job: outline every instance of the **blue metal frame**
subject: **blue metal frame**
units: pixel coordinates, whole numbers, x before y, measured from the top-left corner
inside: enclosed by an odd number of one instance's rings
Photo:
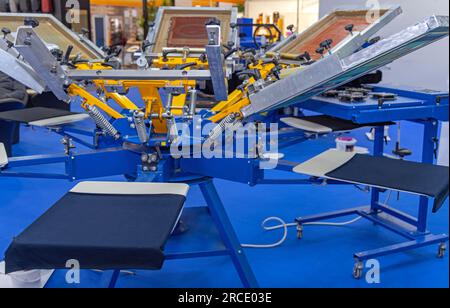
[[[63,154],[43,155],[28,156],[24,157],[10,158],[7,168],[0,171],[0,176],[9,177],[41,178],[50,179],[62,179],[72,181],[109,176],[131,174],[136,172],[136,167],[140,162],[140,155],[136,153],[120,148],[106,149],[76,153]],[[60,174],[50,173],[37,173],[14,170],[23,167],[50,164],[57,164],[59,163],[64,164],[65,172]]]
[[[365,102],[358,102],[354,103],[340,102],[334,98],[316,97],[306,102],[299,104],[298,107],[343,119],[352,121],[359,124],[406,120],[431,118],[441,121],[449,121],[449,98],[448,93],[442,92],[435,92],[417,91],[406,89],[400,89],[384,87],[374,87],[373,92],[383,92],[392,93],[398,95],[396,101],[387,101],[380,107],[376,99],[369,99]]]
[[[194,184],[199,186],[207,205],[209,213],[219,233],[224,245],[224,249],[211,250],[207,251],[198,251],[174,253],[167,254],[165,257],[166,260],[173,260],[223,256],[230,256],[244,287],[247,288],[258,288],[259,286],[255,276],[251,268],[244,251],[239,241],[215,187],[212,179],[208,178],[194,182]],[[120,269],[115,271],[105,272],[101,281],[108,282],[108,288],[114,288],[120,276]]]
[[[353,255],[357,262],[363,262],[371,259],[389,255],[396,253],[412,250],[431,245],[445,243],[449,241],[449,237],[447,234],[435,235],[427,231],[427,222],[429,210],[429,198],[425,197],[420,197],[419,210],[417,218],[386,206],[380,203],[380,189],[373,188],[371,198],[371,205],[368,207],[363,207],[345,210],[305,217],[300,217],[295,220],[301,228],[305,223],[325,221],[336,218],[357,215],[366,219],[380,226],[405,238],[408,241],[394,245],[372,250],[357,253]],[[422,122],[425,127],[422,163],[434,163],[435,142],[438,132],[438,121],[430,119]],[[384,127],[377,127],[375,133],[374,156],[382,156],[384,149]]]
[[[217,159],[185,159],[175,160],[164,152],[155,172],[142,172],[141,151],[155,147],[165,140],[165,136],[155,136],[145,148],[137,148],[136,152],[123,147],[122,142],[103,137],[98,140],[97,132],[73,125],[63,127],[52,130],[92,149],[91,151],[81,152],[70,150],[68,154],[45,155],[11,158],[6,168],[0,170],[0,176],[64,179],[69,181],[116,175],[125,175],[131,180],[150,182],[182,182],[199,185],[209,208],[209,212],[225,245],[223,249],[207,251],[167,254],[167,260],[229,255],[232,260],[245,287],[257,287],[257,282],[250,267],[211,179],[220,178],[251,185],[268,184],[294,185],[321,184],[322,180],[317,178],[275,179],[266,178],[264,170],[259,169],[260,160],[251,158]],[[397,102],[386,103],[381,108],[372,102],[359,104],[346,104],[322,98],[316,98],[304,103],[299,107],[363,124],[369,123],[404,120],[415,121],[424,125],[424,144],[422,161],[426,163],[434,163],[435,141],[438,134],[438,120],[448,120],[449,116],[448,93],[430,93],[377,87],[375,91],[396,93],[400,96]],[[297,219],[299,224],[353,215],[358,215],[406,238],[406,242],[380,249],[355,254],[355,258],[359,262],[372,258],[448,241],[448,235],[433,235],[427,231],[427,221],[429,209],[429,200],[425,197],[420,198],[419,210],[417,218],[387,207],[379,202],[380,189],[372,189],[371,206],[364,208],[351,209]],[[287,128],[279,136],[280,148],[307,141],[312,138],[301,131]],[[64,165],[66,172],[59,174],[20,171],[21,167],[50,164],[60,163]],[[375,134],[374,155],[383,155],[384,145],[384,127],[378,127]],[[110,287],[114,287],[120,275],[120,271],[105,273],[104,278]],[[297,163],[281,160],[276,169],[290,173]],[[262,118],[261,121],[278,121],[275,113]],[[92,145],[85,141],[81,137],[93,138]],[[327,184],[349,184],[336,181],[326,181]],[[120,125],[130,127],[123,120]],[[398,222],[392,222],[391,218],[396,218]]]

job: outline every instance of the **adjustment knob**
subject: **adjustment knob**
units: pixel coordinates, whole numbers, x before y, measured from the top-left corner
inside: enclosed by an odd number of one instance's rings
[[[36,19],[27,17],[26,19],[25,17],[24,24],[26,26],[32,26],[30,27],[35,28],[39,26],[39,21]]]
[[[320,43],[320,47],[324,48],[325,49],[329,49],[327,50],[331,49],[331,44],[332,46],[333,41],[332,39],[328,39]]]
[[[221,23],[220,20],[214,17],[207,21],[205,25],[208,26],[217,25],[215,26],[220,26]]]
[[[11,34],[11,30],[9,28],[3,27],[1,30],[2,34],[3,33],[4,37],[5,39],[7,35]]]
[[[352,35],[353,35],[354,25],[355,24],[350,24],[345,26],[345,30],[347,31]]]
[[[321,55],[322,57],[325,51],[325,48],[323,47],[318,47],[320,48],[316,49],[316,53]]]

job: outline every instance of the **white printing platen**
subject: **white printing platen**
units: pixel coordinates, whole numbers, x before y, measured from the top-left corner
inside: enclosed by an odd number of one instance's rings
[[[308,121],[308,120],[301,119],[299,118],[288,117],[286,118],[282,118],[281,121],[282,122],[294,128],[296,128],[308,132],[320,134],[324,134],[331,133],[332,129],[323,125]]]
[[[56,126],[73,123],[82,121],[87,119],[91,117],[87,114],[84,114],[80,113],[82,114],[77,114],[71,115],[52,118],[40,120],[38,121],[30,122],[29,125],[34,126],[45,127]]]
[[[297,173],[317,177],[322,178],[326,178],[326,174],[327,174],[335,170],[351,160],[357,153],[355,152],[347,152],[339,151],[335,149],[331,149],[299,165],[294,168],[294,172]]]
[[[132,183],[126,182],[81,182],[70,191],[71,193],[90,194],[98,194],[102,195],[106,194],[119,195],[148,195],[169,194],[185,196],[186,197],[189,190],[189,185],[185,184],[171,183],[142,183],[136,182]]]

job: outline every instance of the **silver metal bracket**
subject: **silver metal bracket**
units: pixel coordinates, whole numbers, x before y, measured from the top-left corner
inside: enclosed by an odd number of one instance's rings
[[[208,37],[208,45],[206,45],[206,50],[214,91],[215,99],[218,101],[224,101],[228,99],[228,92],[225,75],[224,68],[224,60],[222,52],[221,39],[221,30],[220,25],[206,25]]]
[[[0,142],[0,169],[5,167],[8,163],[8,158],[4,144]]]

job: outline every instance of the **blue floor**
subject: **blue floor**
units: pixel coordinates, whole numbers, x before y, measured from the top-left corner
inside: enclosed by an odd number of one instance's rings
[[[365,221],[360,221],[355,224],[341,228],[319,227],[307,227],[304,240],[297,240],[295,230],[291,230],[287,241],[280,248],[259,250],[253,249],[246,250],[249,261],[261,286],[268,287],[449,287],[449,266],[448,257],[442,260],[436,258],[437,246],[430,247],[382,258],[381,285],[369,285],[363,280],[357,281],[352,278],[353,253],[397,243],[403,239]],[[368,204],[370,196],[349,186],[262,186],[254,187],[218,180],[216,184],[241,243],[271,243],[279,240],[281,231],[266,233],[260,229],[260,222],[268,216],[278,216],[291,223],[295,217]],[[0,252],[4,252],[12,239],[70,189],[75,184],[54,180],[18,179],[0,178]],[[229,258],[222,257],[182,261],[168,261],[161,272],[137,272],[135,276],[121,276],[118,287],[240,287],[240,283]],[[24,127],[22,131],[22,142],[14,148],[15,155],[26,155],[42,153],[51,153],[62,150],[58,137],[45,131],[37,131]],[[334,146],[334,138],[330,137],[294,146],[285,150],[286,158],[300,162]],[[420,158],[422,126],[406,122],[403,127],[403,146],[413,149],[415,161]],[[448,233],[449,209],[448,202],[437,215],[430,215],[429,226],[434,233]],[[402,194],[399,202],[393,197],[390,205],[415,215],[417,210],[418,197]],[[99,273],[83,270],[79,287],[101,287],[101,277]],[[65,272],[58,270],[49,282],[48,287],[66,287],[64,280]],[[194,187],[189,194],[188,206],[198,206],[204,204],[198,189]],[[360,141],[359,146],[371,146],[364,136],[366,129],[351,133]],[[291,175],[272,172],[274,177]],[[122,180],[119,176],[107,180]],[[386,151],[392,151],[393,142]],[[59,166],[52,166],[47,168],[54,170]],[[396,136],[393,128],[391,136]]]

